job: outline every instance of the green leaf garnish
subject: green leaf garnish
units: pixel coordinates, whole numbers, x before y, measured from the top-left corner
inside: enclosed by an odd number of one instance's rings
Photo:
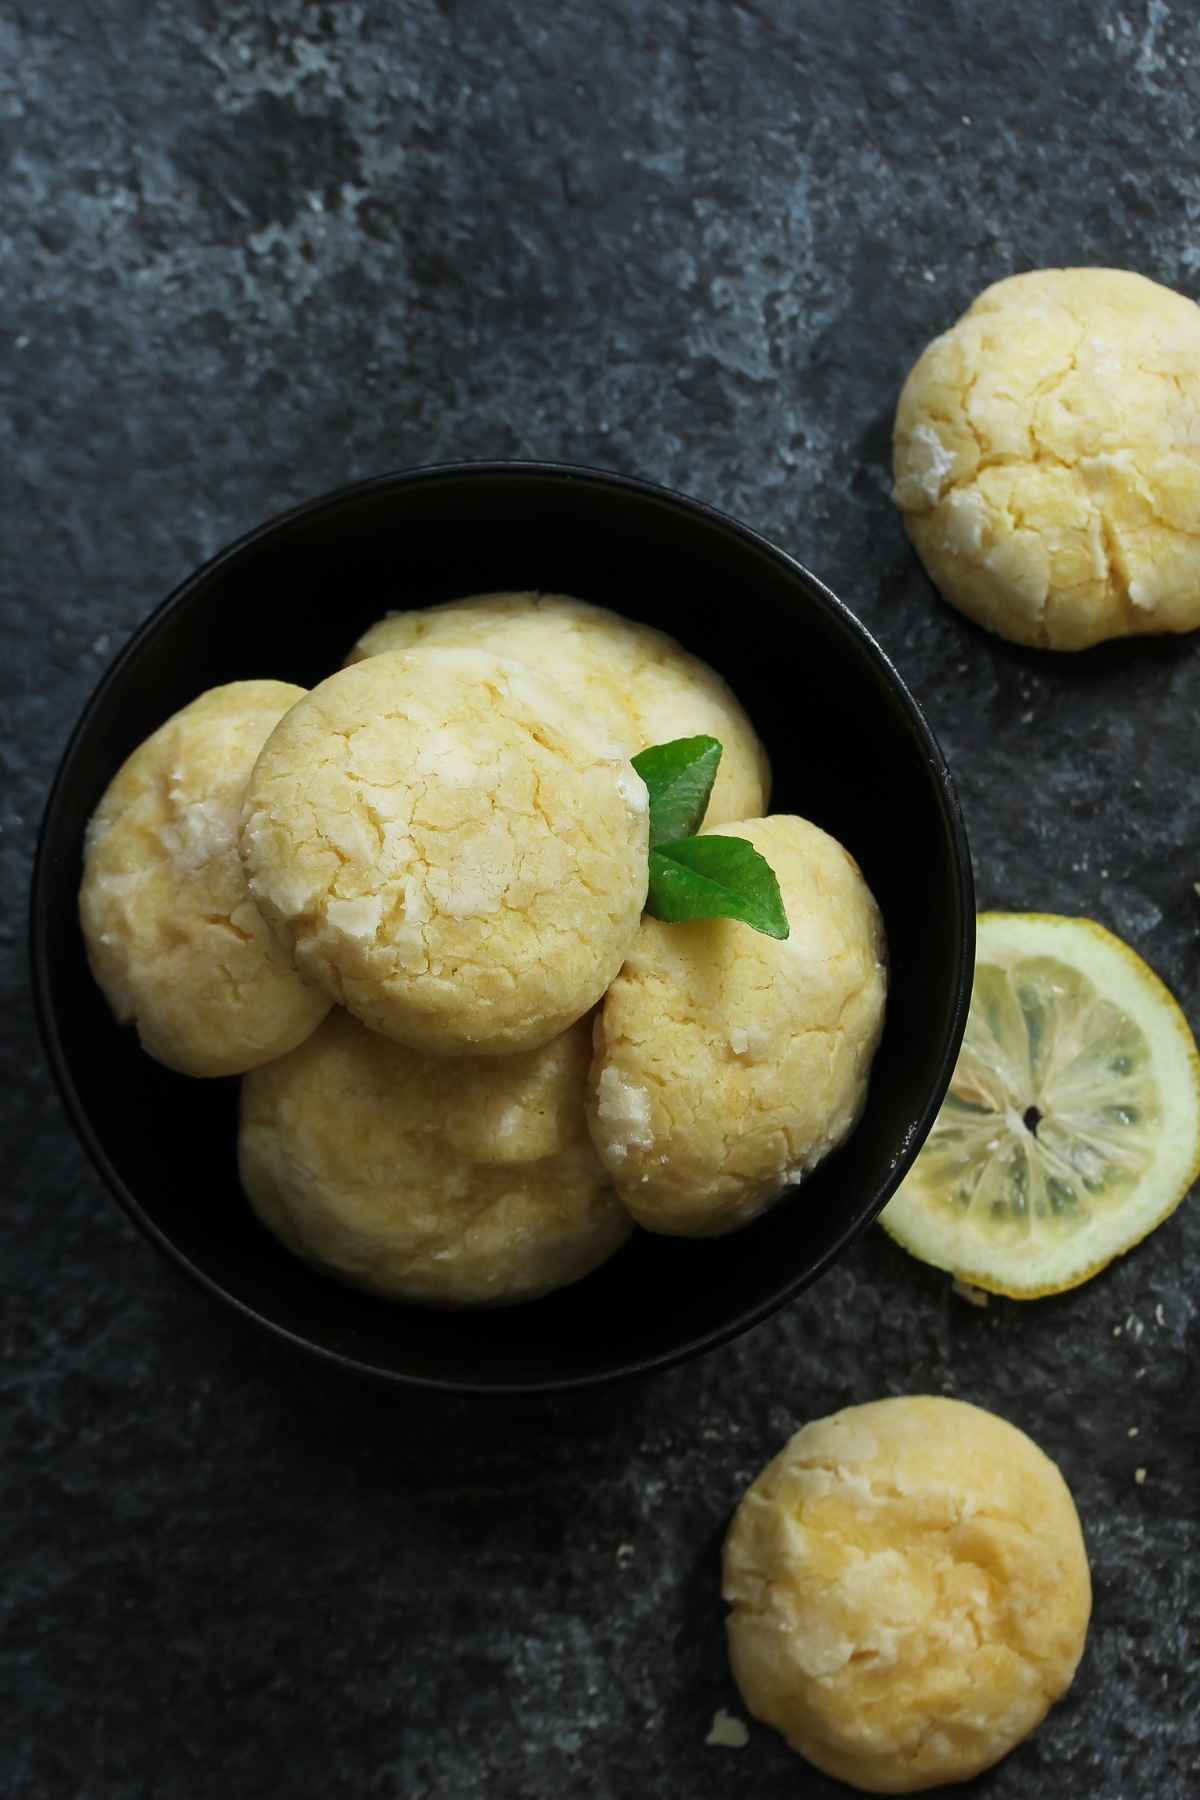
[[[668,923],[728,916],[776,939],[787,939],[790,931],[776,876],[763,856],[745,839],[716,835],[696,836],[706,811],[722,755],[722,744],[710,735],[677,739],[645,749],[631,760],[649,796],[649,885],[645,911]]]
[[[672,740],[646,749],[632,758],[633,767],[646,785],[649,797],[650,850],[689,837],[698,831],[706,811],[722,753],[722,744],[710,735]]]
[[[649,888],[645,911],[665,922],[679,922],[725,916],[744,923],[772,938],[787,939],[789,926],[775,873],[757,850],[746,840],[712,834],[679,839],[652,848],[649,859]]]

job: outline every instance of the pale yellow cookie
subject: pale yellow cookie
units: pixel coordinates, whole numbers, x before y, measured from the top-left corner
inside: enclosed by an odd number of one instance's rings
[[[776,872],[791,936],[779,942],[730,919],[668,925],[647,916],[598,1017],[589,1115],[595,1143],[625,1205],[649,1230],[684,1235],[717,1235],[745,1225],[844,1141],[864,1105],[871,1061],[881,1033],[886,989],[886,950],[880,913],[855,862],[835,840],[802,818],[781,815],[723,825],[719,833],[749,839]]]
[[[246,782],[264,741],[305,690],[288,684],[264,680],[237,682],[210,690],[169,719],[126,760],[106,791],[87,829],[79,906],[90,966],[118,1021],[135,1024],[143,1048],[165,1065],[195,1077],[233,1075],[288,1052],[311,1032],[329,1009],[329,997],[300,978],[250,900],[236,844]]]
[[[725,1540],[724,1587],[731,1666],[746,1707],[825,1773],[870,1792],[901,1793],[967,1780],[995,1763],[1037,1727],[1070,1685],[1084,1648],[1091,1601],[1089,1569],[1077,1512],[1060,1471],[1024,1433],[993,1414],[956,1400],[915,1395],[854,1406],[804,1426],[758,1476],[744,1497]]]
[[[386,1295],[439,1306],[491,1305],[523,1301],[581,1278],[615,1252],[633,1230],[590,1144],[583,1112],[591,1033],[587,1019],[539,1050],[498,1058],[429,1059],[361,1026],[337,1009],[314,1036],[292,1055],[250,1075],[243,1083],[239,1156],[243,1185],[260,1219],[294,1252],[349,1283]]]
[[[911,372],[901,395],[895,424],[895,498],[926,569],[944,596],[978,623],[1017,643],[1073,651],[1115,636],[1193,630],[1200,620],[1200,310],[1191,300],[1132,272],[1099,268],[1043,269],[989,286],[953,327],[929,345]]]
[[[430,648],[371,657],[328,678],[289,713],[263,749],[248,788],[241,843],[252,894],[301,972],[373,1028],[430,1054],[504,1054],[546,1043],[594,1006],[615,975],[636,932],[647,888],[648,803],[645,788],[625,757],[578,720],[553,685],[528,668],[476,650]]]
[[[706,816],[706,823],[764,814],[769,800],[770,772],[766,754],[747,715],[726,683],[708,666],[663,633],[598,606],[563,595],[506,592],[478,595],[421,610],[390,614],[368,630],[350,651],[348,663],[385,651],[410,649],[418,645],[469,646],[519,661],[554,680],[588,716],[597,720],[628,755],[675,738],[710,734],[723,743],[723,755]]]

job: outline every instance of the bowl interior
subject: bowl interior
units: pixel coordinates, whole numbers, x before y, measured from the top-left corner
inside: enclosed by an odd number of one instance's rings
[[[45,818],[32,904],[35,983],[47,1046],[77,1128],[112,1188],[141,1224],[194,1273],[260,1320],[318,1350],[390,1377],[462,1388],[527,1389],[596,1380],[673,1360],[720,1340],[765,1315],[819,1273],[889,1197],[929,1126],[953,1065],[969,996],[974,909],[962,826],[941,758],[910,698],[871,639],[830,595],[786,557],[723,517],[642,484],[549,468],[512,466],[436,471],[366,483],[267,526],[199,571],[149,620],[103,680],[71,740]],[[773,810],[799,812],[835,834],[857,858],[884,912],[892,962],[888,1015],[864,1116],[849,1142],[790,1199],[748,1230],[714,1242],[666,1240],[640,1233],[609,1265],[565,1292],[507,1311],[447,1315],[390,1304],[348,1291],[298,1264],[256,1223],[238,1187],[235,1155],[237,1082],[192,1082],[158,1067],[112,1019],[88,972],[76,912],[84,825],[122,759],[172,712],[215,683],[267,676],[311,686],[338,666],[357,634],[385,611],[487,590],[528,588],[576,594],[665,629],[724,674],[752,715],[774,764]]]

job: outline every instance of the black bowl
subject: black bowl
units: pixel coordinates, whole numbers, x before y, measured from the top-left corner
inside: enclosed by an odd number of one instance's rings
[[[101,681],[68,743],[43,819],[31,900],[36,1001],[47,1051],[71,1117],[97,1168],[128,1213],[163,1250],[213,1292],[281,1337],[342,1365],[398,1382],[463,1391],[527,1392],[579,1386],[662,1366],[720,1344],[797,1296],[878,1213],[911,1163],[934,1118],[951,1074],[965,1020],[973,965],[974,907],[968,848],[952,784],[935,739],[895,669],[846,607],[796,562],[729,517],[665,489],[602,472],[537,463],[441,467],[381,477],[315,500],[255,530],[186,580],[142,626]],[[636,1236],[606,1267],[562,1293],[506,1311],[460,1314],[425,1311],[356,1294],[295,1261],[256,1222],[239,1189],[235,1157],[237,1082],[188,1080],[162,1069],[113,1021],[87,969],[76,909],[84,826],[120,762],[163,720],[210,685],[267,676],[311,686],[337,666],[362,628],[385,611],[487,590],[536,588],[577,594],[663,628],[725,674],[753,717],[774,764],[773,810],[801,813],[832,832],[855,854],[882,908],[893,962],[887,1020],[864,1115],[851,1139],[786,1203],[745,1231],[714,1242]]]

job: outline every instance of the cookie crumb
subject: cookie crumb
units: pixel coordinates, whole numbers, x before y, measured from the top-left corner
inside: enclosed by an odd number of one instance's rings
[[[959,1279],[955,1278],[952,1285],[953,1291],[962,1299],[971,1305],[978,1308],[986,1308],[989,1303],[989,1294],[984,1290]]]
[[[738,1718],[723,1708],[718,1708],[714,1715],[711,1727],[705,1741],[707,1746],[741,1749],[748,1743],[749,1735],[746,1725]]]

